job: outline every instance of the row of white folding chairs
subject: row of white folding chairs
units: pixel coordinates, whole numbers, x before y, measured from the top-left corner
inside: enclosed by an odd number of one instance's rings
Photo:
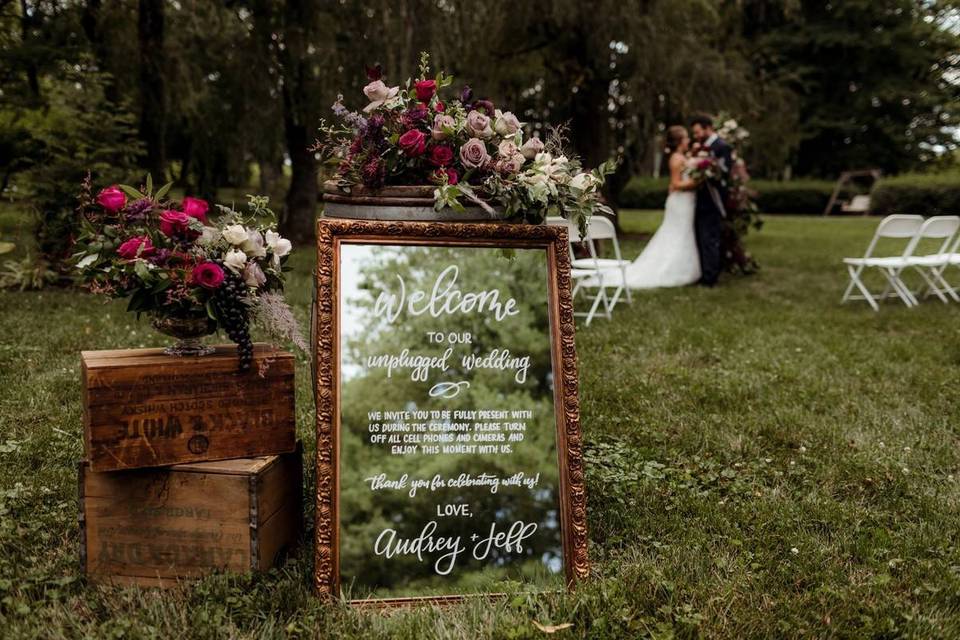
[[[560,217],[549,217],[546,224],[566,227],[568,231],[571,266],[571,277],[574,283],[572,294],[575,303],[578,295],[583,294],[590,306],[588,311],[574,313],[577,317],[586,317],[585,323],[587,327],[597,315],[611,320],[614,307],[625,298],[629,304],[633,302],[629,289],[625,287],[626,277],[626,266],[631,263],[622,257],[615,227],[610,220],[602,216],[592,216],[585,234],[581,234],[577,224]],[[614,258],[599,258],[595,241],[608,239],[612,245]],[[588,257],[576,258],[572,249],[574,244],[585,245],[588,252]],[[612,294],[608,294],[607,289],[613,289]]]
[[[937,216],[924,219],[921,215],[897,215],[887,216],[880,222],[863,258],[843,258],[851,278],[843,297],[843,302],[850,300],[866,300],[875,311],[879,311],[878,300],[897,297],[910,308],[919,304],[918,295],[935,295],[945,303],[951,299],[960,302],[960,296],[944,275],[950,265],[960,266],[960,216]],[[903,252],[899,255],[889,256],[875,256],[874,252],[879,241],[883,239],[901,239],[906,242]],[[871,292],[864,282],[864,275],[872,270],[879,272],[887,282],[881,293]],[[918,290],[912,290],[902,278],[909,269],[919,273],[924,283]],[[939,249],[933,253],[919,254],[920,244],[923,240],[939,241]]]

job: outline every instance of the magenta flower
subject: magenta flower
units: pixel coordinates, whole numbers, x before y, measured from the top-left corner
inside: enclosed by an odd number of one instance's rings
[[[115,185],[102,189],[97,197],[97,201],[103,208],[112,213],[116,213],[126,205],[126,198],[123,192]]]
[[[139,236],[128,239],[118,247],[117,252],[121,258],[129,260],[139,257],[145,258],[154,255],[155,249],[149,237],[145,236]]]
[[[225,278],[225,274],[222,268],[218,264],[208,261],[197,265],[192,271],[191,279],[193,283],[207,289],[216,289],[221,285]]]
[[[165,210],[160,215],[160,229],[163,234],[170,237],[186,234],[190,229],[190,224],[193,219],[184,212],[173,210]]]
[[[184,197],[181,208],[183,213],[204,223],[206,222],[206,218],[209,207],[208,203],[201,199],[190,197]]]

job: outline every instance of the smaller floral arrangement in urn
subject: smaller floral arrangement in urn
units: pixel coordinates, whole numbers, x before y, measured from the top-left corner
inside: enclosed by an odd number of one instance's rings
[[[88,177],[80,197],[81,232],[75,243],[74,259],[80,281],[93,292],[115,298],[129,298],[128,311],[149,315],[156,330],[180,340],[165,351],[171,355],[204,355],[214,350],[201,343],[201,338],[222,329],[238,347],[239,368],[245,371],[252,365],[253,347],[250,332],[252,323],[262,327],[273,340],[289,340],[306,350],[306,344],[283,294],[285,265],[292,248],[290,241],[280,236],[266,197],[249,196],[244,212],[218,205],[219,214],[214,221],[207,201],[187,196],[177,203],[166,198],[170,183],[154,192],[150,176],[142,190],[122,184],[103,188],[95,197]]]

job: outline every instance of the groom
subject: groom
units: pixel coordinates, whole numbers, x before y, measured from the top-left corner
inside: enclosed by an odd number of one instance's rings
[[[723,220],[726,216],[723,205],[727,197],[726,177],[732,167],[732,148],[716,133],[712,119],[702,114],[692,120],[691,127],[693,136],[703,150],[707,151],[718,162],[722,180],[711,180],[700,185],[696,193],[695,229],[702,274],[700,284],[712,288],[717,282],[721,269],[721,239]]]

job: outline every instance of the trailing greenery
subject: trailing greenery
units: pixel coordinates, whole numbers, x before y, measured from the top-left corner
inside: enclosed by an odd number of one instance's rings
[[[912,310],[892,302],[875,314],[864,304],[839,305],[846,277],[839,258],[861,252],[876,225],[876,219],[772,217],[750,245],[765,267],[757,276],[724,280],[718,289],[685,288],[635,294],[634,304],[618,306],[612,322],[597,320],[578,334],[593,577],[572,594],[510,595],[504,599],[390,613],[321,605],[312,597],[310,540],[298,558],[261,577],[222,575],[163,591],[88,586],[79,573],[75,462],[82,456],[79,350],[160,345],[162,338],[115,303],[107,305],[74,291],[0,292],[0,513],[0,614],[4,638],[246,638],[443,639],[841,637],[960,637],[960,547],[960,451],[956,446],[960,352],[956,337],[957,307],[931,300]],[[304,503],[312,523],[314,432],[309,357],[297,356],[297,425],[307,448]],[[301,322],[307,320],[313,251],[305,247],[292,256],[288,295]],[[658,225],[658,214],[625,212],[622,221],[627,232],[650,232]],[[547,637],[533,623],[574,626]],[[628,258],[641,251],[640,241],[623,243]],[[17,237],[5,226],[0,237]]]

